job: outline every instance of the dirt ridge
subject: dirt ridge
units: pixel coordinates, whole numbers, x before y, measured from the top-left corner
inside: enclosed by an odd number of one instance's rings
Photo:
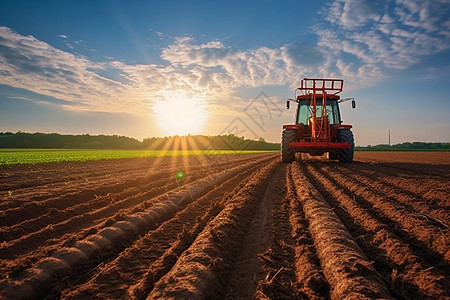
[[[449,245],[450,195],[450,153],[399,153],[380,153],[356,152],[354,164],[343,164],[320,157],[298,155],[292,164],[282,164],[278,153],[193,157],[178,157],[0,167],[0,299],[186,299],[374,299],[450,299],[450,249]]]

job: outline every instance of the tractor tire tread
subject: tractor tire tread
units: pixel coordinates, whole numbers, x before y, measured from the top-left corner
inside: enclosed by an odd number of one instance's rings
[[[353,162],[354,152],[354,138],[353,134],[351,130],[345,129],[347,130],[339,130],[338,135],[338,142],[346,142],[350,143],[350,148],[348,149],[342,149],[339,153],[339,161],[343,163],[349,163]]]
[[[281,153],[282,162],[286,163],[290,163],[294,161],[295,159],[295,153],[293,149],[289,149],[289,143],[295,141],[297,137],[297,133],[293,130],[283,130],[282,134]]]

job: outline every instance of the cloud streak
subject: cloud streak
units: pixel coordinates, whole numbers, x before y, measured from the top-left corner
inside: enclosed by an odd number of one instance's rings
[[[93,62],[82,56],[60,50],[31,36],[23,36],[6,27],[0,27],[0,83],[65,100],[64,108],[70,110],[104,111],[109,112],[148,113],[154,101],[163,100],[167,91],[184,91],[188,97],[200,96],[217,102],[228,97],[237,88],[270,85],[282,85],[288,83],[303,70],[312,69],[310,59],[302,67],[301,60],[305,57],[300,50],[312,51],[313,46],[295,44],[289,44],[277,49],[263,47],[244,51],[231,48],[218,41],[198,44],[195,39],[188,37],[180,37],[162,51],[161,57],[168,63],[164,65],[144,64],[129,65],[123,62],[111,60],[103,62]]]
[[[98,75],[93,71],[104,69],[103,65],[92,62],[83,57],[59,50],[44,42],[38,40],[31,36],[23,36],[6,27],[0,27],[0,56],[1,66],[0,83],[19,88],[30,90],[37,93],[80,104],[77,109],[84,108],[88,110],[102,110],[110,99],[119,103],[114,96],[115,92],[122,93],[124,89],[120,83]],[[66,108],[71,109],[70,103]],[[9,76],[1,76],[5,73]]]
[[[352,59],[347,60],[345,64],[338,64],[336,73],[345,78],[353,78],[363,75],[358,84],[370,84],[386,77],[386,71],[393,70],[404,70],[421,61],[423,56],[441,52],[449,49],[450,23],[447,17],[449,13],[449,4],[447,0],[426,1],[416,0],[393,0],[389,1],[371,0],[336,0],[321,12],[326,22],[314,27],[315,32],[319,38],[318,44],[334,54],[327,57],[342,62],[341,58],[350,55]],[[328,66],[332,68],[331,61]]]
[[[449,50],[450,23],[447,19],[449,7],[447,0],[424,1],[408,0],[385,1],[337,0],[325,7],[321,13],[324,21],[314,25],[312,29],[317,36],[317,44],[294,42],[276,48],[262,47],[251,49],[239,49],[231,47],[218,40],[200,43],[192,37],[176,37],[160,54],[165,64],[128,64],[109,57],[106,61],[94,62],[84,56],[63,51],[31,36],[24,36],[6,27],[0,27],[0,83],[63,100],[59,105],[68,110],[77,110],[149,114],[155,101],[163,100],[168,91],[182,91],[189,97],[199,96],[214,104],[223,100],[240,101],[231,95],[239,87],[261,87],[269,85],[286,85],[292,88],[305,76],[343,77],[352,86],[366,86],[371,85],[386,77],[387,71],[403,70],[419,62],[423,56]],[[68,43],[68,37],[62,34],[58,36]],[[159,39],[165,38],[162,33],[156,32]]]

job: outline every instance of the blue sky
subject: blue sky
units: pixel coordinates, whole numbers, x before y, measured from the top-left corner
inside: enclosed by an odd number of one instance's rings
[[[285,102],[304,77],[343,78],[345,83],[342,97],[356,97],[357,109],[345,104],[341,107],[344,123],[353,124],[356,144],[362,145],[386,143],[389,129],[392,143],[411,141],[450,142],[450,106],[448,98],[450,83],[450,0],[421,0],[243,1],[12,1],[1,0],[0,5],[0,131],[51,132],[74,134],[116,134],[139,138],[180,134],[234,134],[251,138],[262,137],[270,141],[279,141],[282,125],[293,122],[294,110],[285,110]]]

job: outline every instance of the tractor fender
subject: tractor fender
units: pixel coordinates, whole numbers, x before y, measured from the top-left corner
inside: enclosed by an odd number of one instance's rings
[[[294,130],[298,133],[297,134],[298,139],[302,139],[305,133],[305,126],[303,125],[293,124],[289,124],[287,125],[283,125],[283,130]]]
[[[331,128],[331,132],[330,132],[332,139],[336,139],[337,141],[338,131],[341,130],[350,130],[352,127],[352,125],[346,125],[341,124],[337,125],[332,125]]]
[[[352,128],[352,125],[348,125],[340,124],[341,125],[336,125],[336,130],[347,130]]]
[[[283,129],[290,130],[298,130],[303,126],[301,125],[293,124],[289,124],[287,125],[283,125]]]

